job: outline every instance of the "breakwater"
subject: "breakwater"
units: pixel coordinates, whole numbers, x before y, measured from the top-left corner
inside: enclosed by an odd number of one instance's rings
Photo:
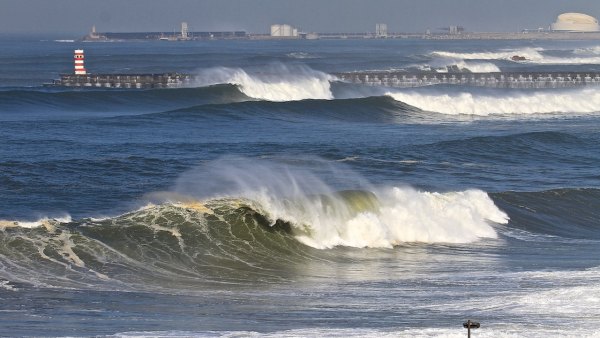
[[[589,85],[600,85],[600,72],[492,72],[486,73],[452,72],[439,73],[429,72],[350,72],[346,73],[333,73],[340,81],[376,86],[383,86],[407,88],[435,85],[458,85],[499,88],[564,88]]]
[[[458,85],[497,88],[565,88],[581,86],[600,85],[600,72],[493,72],[485,73],[451,72],[438,73],[430,72],[348,72],[348,73],[332,73],[339,81],[374,86],[381,86],[407,88],[437,85]],[[69,87],[113,88],[135,88],[139,89],[158,88],[175,88],[191,86],[197,79],[196,75],[180,73],[165,73],[161,74],[86,74],[82,75],[70,74],[61,75],[60,79],[54,80],[50,85]]]
[[[74,87],[88,87],[111,88],[174,88],[187,86],[191,85],[193,78],[190,74],[176,73],[165,73],[161,74],[86,74],[82,75],[70,74],[61,75],[60,79],[54,80],[51,85],[57,86]]]

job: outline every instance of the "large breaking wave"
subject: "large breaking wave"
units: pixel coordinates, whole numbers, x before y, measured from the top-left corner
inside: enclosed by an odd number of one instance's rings
[[[359,190],[337,190],[324,183],[316,172],[266,161],[257,162],[247,159],[224,159],[193,170],[182,176],[173,191],[149,194],[148,199],[153,202],[140,209],[117,216],[98,219],[43,219],[37,222],[0,221],[0,276],[8,280],[25,282],[43,286],[80,287],[107,283],[113,287],[127,288],[141,280],[141,285],[192,285],[200,279],[204,283],[240,283],[252,276],[251,280],[277,281],[285,278],[286,266],[298,263],[336,246],[363,248],[388,248],[406,243],[467,243],[497,236],[492,223],[508,223],[508,216],[498,208],[485,192],[478,190],[446,192],[429,192],[401,186],[363,188]],[[326,169],[345,173],[348,179],[351,174],[340,169]]]

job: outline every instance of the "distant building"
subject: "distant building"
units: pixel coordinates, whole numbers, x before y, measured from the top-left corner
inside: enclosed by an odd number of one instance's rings
[[[387,24],[383,23],[377,23],[376,25],[376,29],[375,34],[377,38],[386,38],[388,34],[387,29]]]
[[[450,35],[456,35],[461,34],[464,30],[465,29],[461,26],[449,26],[448,30]]]
[[[107,40],[106,36],[105,36],[101,34],[97,33],[95,24],[93,25],[91,30],[87,35],[82,38],[83,41],[103,41]]]
[[[188,29],[188,25],[187,22],[182,22],[181,25],[181,38],[184,39],[188,39],[189,37]]]
[[[551,30],[555,31],[572,32],[600,32],[600,26],[597,19],[591,16],[585,14],[579,13],[563,13],[558,16],[556,21],[551,25]]]
[[[274,37],[298,37],[298,29],[288,24],[274,24],[272,25],[271,26],[271,36]]]

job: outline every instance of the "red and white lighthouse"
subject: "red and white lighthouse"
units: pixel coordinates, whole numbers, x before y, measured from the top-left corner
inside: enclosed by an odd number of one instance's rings
[[[74,51],[74,65],[75,75],[86,75],[86,70],[84,64],[84,51],[80,49]]]

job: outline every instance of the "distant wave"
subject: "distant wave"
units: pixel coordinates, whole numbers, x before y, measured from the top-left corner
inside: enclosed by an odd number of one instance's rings
[[[594,47],[579,48],[574,50],[575,55],[576,54],[589,55],[600,55],[600,46],[592,46]]]
[[[242,92],[252,98],[273,101],[291,101],[309,99],[333,99],[330,87],[330,81],[333,77],[325,73],[319,72],[304,66],[288,66],[281,64],[272,64],[256,71],[250,72],[240,68],[233,68],[219,67],[199,70],[196,72],[197,78],[196,86],[204,86],[216,84],[237,84]]]
[[[187,107],[193,105],[226,103],[253,100],[245,95],[235,85],[215,85],[201,88],[189,88],[142,90],[88,89],[54,89],[50,90],[43,88],[20,89],[0,90],[0,112],[6,112],[0,119],[9,117],[10,113],[18,112],[17,116],[22,119],[32,112],[40,112],[48,114],[75,112],[125,112],[130,111],[137,112],[141,110],[150,111],[174,109]]]
[[[472,72],[500,72],[500,68],[493,63],[485,62],[477,62],[460,60],[456,62],[452,62],[446,65],[455,65],[461,69],[466,69]]]
[[[533,91],[529,92],[517,91],[482,91],[475,89],[448,92],[440,90],[419,91],[415,90],[402,90],[389,91],[385,94],[396,100],[426,111],[452,115],[464,114],[484,116],[499,115],[530,114],[557,113],[587,113],[600,112],[600,89],[594,88],[558,91]]]
[[[576,50],[572,56],[552,56],[544,54],[544,48],[523,48],[521,49],[516,49],[487,52],[460,52],[438,51],[432,52],[431,55],[446,58],[462,60],[512,60],[512,57],[516,55],[525,57],[525,60],[519,62],[543,64],[595,64],[600,63],[600,56],[589,55],[587,56],[579,56]],[[580,55],[583,50],[579,50]]]
[[[465,60],[510,60],[515,55],[525,56],[529,60],[539,60],[543,58],[542,54],[539,53],[544,50],[541,48],[522,48],[524,49],[505,50],[489,52],[460,52],[436,51],[430,53],[435,56]]]

